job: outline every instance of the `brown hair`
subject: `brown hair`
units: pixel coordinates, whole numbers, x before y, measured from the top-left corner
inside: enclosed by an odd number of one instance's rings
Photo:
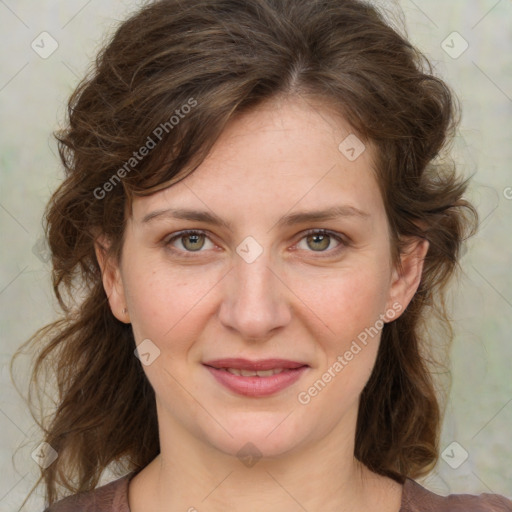
[[[457,268],[462,241],[476,230],[477,212],[463,197],[468,180],[457,176],[451,163],[440,158],[444,144],[452,139],[457,120],[457,104],[445,83],[433,75],[430,63],[367,2],[349,0],[162,0],[148,4],[119,26],[111,41],[101,49],[91,74],[80,83],[69,99],[67,129],[55,132],[66,177],[49,202],[45,217],[48,240],[52,255],[54,291],[64,312],[62,318],[38,331],[28,342],[39,348],[27,394],[39,382],[41,369],[46,369],[57,383],[58,397],[52,414],[37,424],[44,430],[44,440],[58,452],[58,458],[42,472],[49,504],[57,499],[57,483],[74,493],[95,488],[105,468],[120,462],[125,470],[140,471],[160,452],[154,392],[133,352],[135,344],[131,328],[113,317],[102,284],[101,273],[94,251],[94,236],[101,232],[112,240],[111,257],[121,256],[126,208],[135,194],[148,194],[167,186],[194,171],[207,154],[225,126],[234,116],[278,95],[300,95],[326,102],[350,123],[358,137],[376,148],[375,171],[388,216],[396,264],[406,236],[425,237],[430,243],[419,288],[401,317],[385,325],[374,370],[361,396],[354,455],[370,469],[400,482],[426,474],[437,463],[441,408],[433,383],[426,326],[433,315],[446,327],[444,340],[448,346],[452,337],[445,299],[446,286]],[[133,155],[151,139],[153,146],[142,160]]]

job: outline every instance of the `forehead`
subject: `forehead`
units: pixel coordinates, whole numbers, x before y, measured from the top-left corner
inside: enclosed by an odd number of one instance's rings
[[[233,119],[227,126],[203,163],[191,174],[181,181],[153,195],[135,199],[133,206],[134,218],[140,220],[155,210],[170,207],[200,207],[222,216],[224,212],[240,218],[253,215],[258,208],[261,214],[272,211],[281,214],[294,208],[316,208],[320,205],[348,205],[365,211],[378,209],[382,204],[373,169],[373,148],[359,140],[347,122],[329,111],[328,105],[315,103],[299,98],[281,99],[268,102]]]

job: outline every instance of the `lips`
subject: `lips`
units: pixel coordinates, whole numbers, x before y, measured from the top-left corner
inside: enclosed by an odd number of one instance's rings
[[[269,359],[254,361],[237,358],[228,358],[209,361],[203,364],[213,376],[216,381],[232,392],[248,397],[263,397],[275,394],[296,382],[309,367],[306,363],[281,359]]]
[[[295,369],[304,366],[308,366],[306,363],[282,359],[278,359],[250,360],[239,358],[227,358],[223,359],[214,360],[203,363],[208,366],[219,369],[228,369],[228,368],[240,370],[261,371],[279,369]]]

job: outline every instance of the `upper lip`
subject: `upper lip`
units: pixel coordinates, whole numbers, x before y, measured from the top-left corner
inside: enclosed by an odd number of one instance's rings
[[[205,365],[220,369],[225,368],[230,368],[244,370],[262,371],[267,370],[280,368],[287,369],[292,369],[304,366],[309,366],[305,363],[277,358],[267,359],[251,360],[240,358],[226,358],[222,359],[212,360],[203,363]]]

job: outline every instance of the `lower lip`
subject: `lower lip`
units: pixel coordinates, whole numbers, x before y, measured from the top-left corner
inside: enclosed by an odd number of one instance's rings
[[[232,391],[243,396],[258,397],[262,397],[269,396],[282,390],[296,382],[308,368],[307,366],[294,369],[285,369],[280,373],[266,377],[260,377],[256,376],[246,377],[233,374],[223,369],[219,369],[204,365],[215,378],[219,382]]]

